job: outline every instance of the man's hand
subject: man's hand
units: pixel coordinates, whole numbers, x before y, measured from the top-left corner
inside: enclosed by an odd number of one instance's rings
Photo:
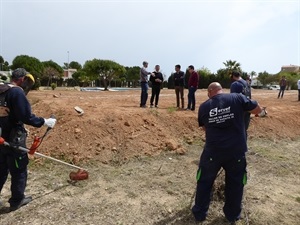
[[[262,111],[258,114],[254,115],[257,117],[265,117],[267,114],[266,107],[262,107]]]
[[[51,118],[45,119],[44,117],[44,122],[45,120],[44,125],[50,127],[48,128],[53,128],[54,127],[56,123],[56,119],[55,118]]]

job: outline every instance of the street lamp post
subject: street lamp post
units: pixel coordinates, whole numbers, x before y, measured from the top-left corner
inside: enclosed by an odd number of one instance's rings
[[[68,55],[68,62],[67,69],[69,69],[69,51],[67,51]]]

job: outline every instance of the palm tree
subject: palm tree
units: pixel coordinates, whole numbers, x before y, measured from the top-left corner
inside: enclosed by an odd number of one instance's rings
[[[237,70],[237,71],[241,72],[241,64],[236,61],[228,60],[225,62],[222,63],[224,64],[226,68],[225,70],[226,70],[228,75],[230,75],[233,70]]]
[[[250,74],[252,80],[253,78],[253,77],[257,75],[255,71],[251,71]]]

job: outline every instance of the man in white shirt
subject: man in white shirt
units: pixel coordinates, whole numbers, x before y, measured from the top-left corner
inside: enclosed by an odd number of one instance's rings
[[[140,70],[140,74],[141,92],[141,96],[140,107],[145,108],[146,108],[146,104],[148,96],[148,75],[150,75],[154,76],[154,74],[150,72],[147,71],[148,64],[149,63],[145,61],[143,62],[143,66]]]

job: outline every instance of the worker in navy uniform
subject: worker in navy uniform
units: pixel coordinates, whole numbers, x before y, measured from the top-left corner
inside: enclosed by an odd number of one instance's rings
[[[241,77],[241,75],[239,71],[232,71],[231,75],[231,79],[234,81],[231,84],[230,89],[230,93],[241,93],[247,97],[247,98],[251,99],[251,87],[249,83]],[[244,119],[246,132],[246,134],[250,123],[250,113],[248,112],[244,112]]]
[[[209,206],[212,187],[215,179],[220,169],[223,168],[225,172],[225,204],[223,208],[224,213],[227,220],[233,223],[240,218],[243,189],[247,179],[246,172],[246,162],[245,153],[247,149],[246,132],[243,112],[248,111],[254,114],[260,114],[265,113],[256,101],[250,99],[240,93],[223,93],[221,85],[216,82],[212,82],[208,87],[208,95],[209,99],[200,105],[198,113],[198,120],[199,126],[204,128],[206,136],[205,146],[201,156],[196,178],[197,178],[197,188],[195,200],[195,204],[192,209],[195,219],[200,222],[206,219]]]
[[[35,116],[31,111],[31,106],[26,96],[26,95],[32,87],[34,83],[34,77],[21,67],[12,72],[11,81],[9,84],[0,83],[0,117],[1,137],[11,145],[9,146],[0,146],[0,193],[7,179],[9,172],[11,176],[11,196],[9,200],[10,207],[9,210],[13,211],[29,203],[33,199],[29,196],[24,196],[27,180],[27,173],[28,157],[27,153],[17,150],[17,146],[26,147],[26,140],[27,134],[23,124],[30,125],[34,127],[40,127],[44,125],[48,127],[53,128],[57,120],[53,118],[44,119],[44,118]]]

